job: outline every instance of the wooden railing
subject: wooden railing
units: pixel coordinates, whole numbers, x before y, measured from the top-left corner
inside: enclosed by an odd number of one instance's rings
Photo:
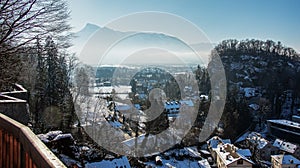
[[[26,126],[0,113],[0,167],[3,168],[45,168],[66,167],[50,150],[46,145],[42,143],[38,137]]]

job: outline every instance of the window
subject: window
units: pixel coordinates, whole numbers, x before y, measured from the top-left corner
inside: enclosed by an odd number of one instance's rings
[[[242,165],[243,164],[243,160],[241,159],[237,161],[238,166],[239,165]]]

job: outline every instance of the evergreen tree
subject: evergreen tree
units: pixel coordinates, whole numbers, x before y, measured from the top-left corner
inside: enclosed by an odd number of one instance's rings
[[[67,130],[71,125],[73,120],[74,112],[73,98],[69,89],[70,84],[69,83],[70,81],[68,75],[67,62],[66,64],[65,56],[58,52],[57,46],[50,36],[48,37],[45,44],[44,48],[41,52],[39,45],[38,46],[38,54],[37,77],[38,81],[36,82],[35,89],[35,94],[33,98],[34,102],[35,109],[34,114],[34,118],[36,125],[37,131],[44,131],[47,129],[58,129]],[[49,118],[54,119],[53,124],[46,120],[50,119]]]

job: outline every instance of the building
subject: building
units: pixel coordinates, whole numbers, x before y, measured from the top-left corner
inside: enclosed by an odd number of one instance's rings
[[[225,144],[223,145],[218,145],[218,147],[216,151],[215,149],[217,156],[217,166],[220,168],[229,168],[233,167],[246,168],[252,168],[253,164],[254,164],[253,162],[237,152],[238,148],[236,147],[232,144]]]
[[[285,152],[287,152],[292,155],[298,159],[300,159],[300,149],[298,145],[285,141],[278,139],[276,139],[273,144],[273,146],[277,147],[280,151]]]
[[[273,136],[292,142],[299,143],[300,135],[300,123],[282,119],[280,120],[267,120],[268,126],[268,132]]]
[[[298,115],[293,115],[292,117],[292,121],[300,123],[300,116]],[[298,110],[299,110],[299,109],[298,108]]]
[[[270,161],[271,154],[272,155],[277,154],[279,150],[277,147],[273,146],[273,144],[261,136],[262,135],[256,132],[247,132],[239,138],[238,139],[235,143],[235,145],[236,143],[239,147],[251,149],[250,150],[252,154],[252,159],[258,162],[263,161]]]
[[[300,160],[297,159],[291,155],[285,155],[281,154],[283,155],[273,155],[271,156],[272,168],[299,168],[300,166]]]
[[[217,149],[219,144],[223,145],[229,143],[227,144],[231,144],[231,140],[229,139],[221,139],[220,137],[216,136],[213,137],[207,141],[208,149],[210,152],[214,160],[215,159],[216,161],[216,154],[217,156],[216,151]]]

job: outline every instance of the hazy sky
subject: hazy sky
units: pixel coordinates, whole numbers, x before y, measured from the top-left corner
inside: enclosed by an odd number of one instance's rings
[[[205,32],[208,37],[212,42],[217,43],[225,39],[232,38],[243,39],[247,38],[267,39],[271,39],[275,41],[280,41],[287,46],[294,47],[299,53],[300,49],[300,0],[225,0],[211,0],[207,1],[197,0],[192,1],[176,0],[130,0],[87,0],[83,1],[75,0],[68,0],[72,18],[70,22],[74,29],[73,31],[77,31],[84,27],[85,23],[93,23],[102,26],[114,19],[136,12],[151,11],[155,11],[166,12],[178,15],[192,22]]]

